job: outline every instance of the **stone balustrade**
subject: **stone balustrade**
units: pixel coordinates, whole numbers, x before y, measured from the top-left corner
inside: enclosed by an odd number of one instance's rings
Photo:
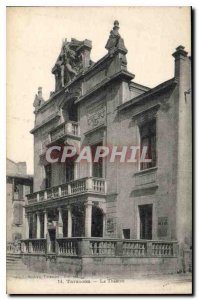
[[[106,194],[106,183],[105,179],[101,178],[91,178],[85,177],[87,178],[76,179],[78,180],[71,181],[62,185],[53,187],[51,188],[27,195],[28,203],[29,204],[58,198],[63,197],[67,197],[67,196],[79,194],[88,192],[92,192],[98,194]]]
[[[34,193],[26,195],[28,200],[28,204],[32,204],[37,202],[39,198],[39,193]]]
[[[57,239],[57,245],[56,243],[57,251],[57,255],[70,256],[77,256],[78,254],[78,243],[77,239],[67,238],[59,238],[61,239]]]
[[[46,239],[27,239],[25,240],[21,240],[21,253],[28,254],[26,253],[37,254],[46,254],[47,244]]]
[[[15,253],[17,254],[21,252],[21,242],[17,241],[19,242],[7,242],[6,247],[6,252],[9,253],[15,254]]]
[[[118,239],[96,238],[72,237],[74,238],[56,238],[56,249],[55,254],[58,256],[76,256],[80,257],[84,256],[95,257],[117,257],[115,256],[124,257],[177,257],[178,250],[178,246],[177,242],[173,241],[164,241],[142,240],[128,240]],[[21,253],[26,254],[30,253],[33,254],[47,254],[46,250],[47,248],[46,239],[31,239],[27,240],[21,240]]]
[[[51,142],[53,142],[66,135],[79,136],[80,136],[80,128],[78,123],[73,121],[68,121],[59,125],[50,132]]]
[[[156,183],[157,179],[157,168],[155,167],[153,168],[147,169],[140,171],[136,173],[135,174],[135,186],[140,186],[145,185],[152,184]]]
[[[116,252],[116,241],[106,240],[102,241],[94,240],[90,240],[89,243],[89,251],[91,255],[96,256],[115,256]]]
[[[70,256],[70,254],[78,256],[78,255],[99,256],[112,257],[116,256],[131,257],[173,257],[177,256],[177,242],[173,241],[163,241],[141,240],[124,240],[118,239],[96,238],[63,238],[61,240],[61,245],[58,241],[58,247],[64,244],[65,246],[61,246],[61,250],[58,250],[58,255],[63,255]]]
[[[117,256],[124,257],[176,257],[178,250],[177,242],[173,241],[163,241],[141,240],[128,240],[118,239],[96,238],[88,238],[75,237],[71,238],[56,238],[56,249],[55,254],[58,256],[80,256],[103,257],[113,257]],[[21,252],[24,254],[47,254],[47,248],[46,239],[30,239],[28,240],[21,240]]]

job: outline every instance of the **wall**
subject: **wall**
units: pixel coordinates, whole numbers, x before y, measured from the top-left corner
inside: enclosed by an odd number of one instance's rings
[[[56,261],[53,259],[46,261],[45,255],[23,255],[22,260],[28,267],[32,271],[49,273],[58,274],[67,274],[70,276],[80,277],[89,276],[115,276],[115,274],[119,274],[119,276],[130,276],[131,277],[144,276],[152,274],[167,274],[176,273],[177,267],[177,258],[131,258],[109,257],[99,258],[85,257],[81,258],[71,257],[58,257]]]
[[[11,161],[13,160],[7,159],[6,162],[6,170],[7,174],[14,174],[23,175],[27,173],[27,171],[26,162],[18,162],[18,163]]]
[[[178,134],[177,139],[178,145],[177,152],[178,150],[177,161],[177,207],[176,218],[177,238],[180,244],[180,248],[181,250],[192,247],[192,104],[191,75],[191,59],[187,55],[187,53],[181,45],[173,55],[175,58],[175,75],[178,79],[178,99],[177,103],[178,109],[177,114]]]
[[[20,238],[25,238],[25,211],[23,207],[25,204],[26,198],[26,194],[29,194],[32,186],[32,181],[30,177],[29,179],[21,177],[26,175],[26,163],[24,162],[20,163],[16,163],[8,159],[7,160],[7,170],[6,193],[6,238],[7,242],[14,241],[15,237]],[[19,190],[18,194],[14,193],[14,186],[17,185]],[[18,206],[22,209],[19,211]]]

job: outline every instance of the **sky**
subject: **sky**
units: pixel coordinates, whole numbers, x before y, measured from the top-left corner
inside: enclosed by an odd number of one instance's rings
[[[7,56],[6,60],[7,68],[6,88],[7,94],[7,157],[15,161],[26,161],[28,173],[33,175],[33,136],[29,132],[34,126],[33,102],[39,86],[43,86],[43,96],[46,101],[49,97],[50,91],[54,91],[55,83],[51,70],[59,54],[63,38],[71,39],[72,37],[81,40],[87,39],[92,40],[92,46],[91,59],[95,62],[107,53],[105,46],[115,19],[120,23],[120,33],[128,50],[127,59],[128,63],[127,67],[129,71],[135,75],[134,81],[152,88],[174,76],[174,60],[172,54],[177,46],[183,45],[190,55],[191,49],[190,30],[190,8],[186,7],[8,7],[7,12]]]

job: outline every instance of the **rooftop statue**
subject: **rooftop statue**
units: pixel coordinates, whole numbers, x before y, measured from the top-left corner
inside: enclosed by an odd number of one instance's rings
[[[106,45],[105,47],[108,51],[111,57],[113,55],[118,48],[121,49],[127,53],[127,50],[124,44],[124,40],[123,39],[120,35],[118,31],[119,29],[119,23],[116,19],[114,22],[114,26],[112,30],[110,31],[110,35]]]
[[[33,105],[35,108],[35,112],[37,112],[37,111],[44,102],[45,102],[42,95],[42,87],[38,87],[38,94],[35,95],[35,97]]]

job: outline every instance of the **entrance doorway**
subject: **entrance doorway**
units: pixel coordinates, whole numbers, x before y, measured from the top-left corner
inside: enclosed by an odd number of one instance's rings
[[[78,204],[78,205],[72,207],[72,237],[83,237],[85,234],[85,215],[85,209],[83,205],[82,204]]]
[[[140,239],[146,239],[151,240],[152,238],[152,211],[153,205],[151,204],[147,205],[140,205],[139,208],[140,226]]]
[[[49,253],[55,253],[56,248],[55,250],[56,236],[56,230],[54,229],[50,229],[48,230],[49,234],[49,241],[48,245]]]
[[[91,236],[94,237],[102,237],[103,235],[103,214],[102,210],[97,207],[94,207],[93,205],[92,210],[92,225]]]

